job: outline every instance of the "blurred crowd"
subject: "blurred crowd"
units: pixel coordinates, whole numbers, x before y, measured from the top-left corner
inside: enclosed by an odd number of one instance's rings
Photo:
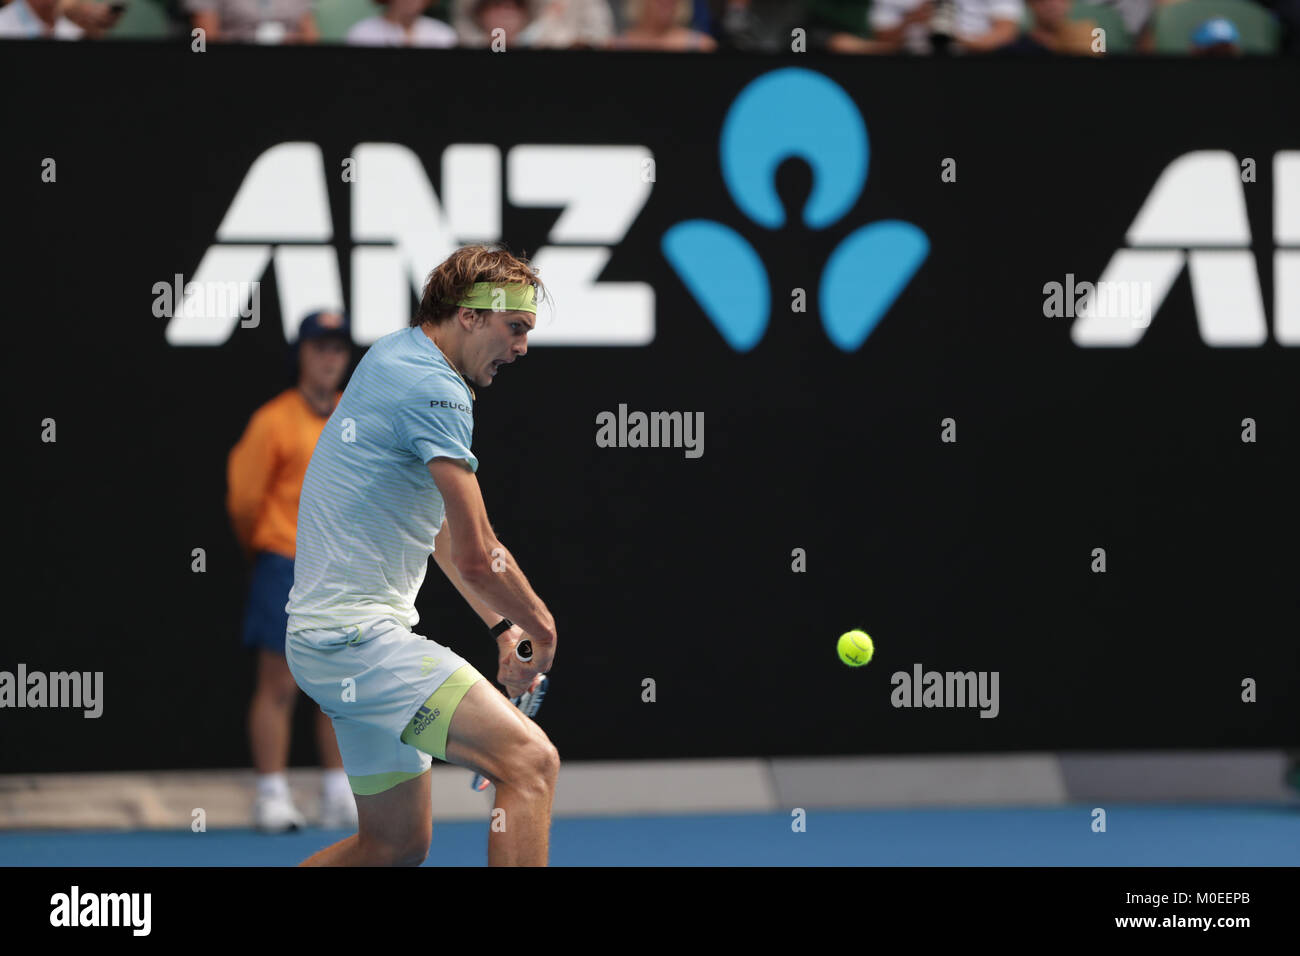
[[[598,49],[712,52],[721,49],[762,52],[825,51],[848,54],[1065,55],[1092,56],[1113,53],[1187,54],[1204,56],[1295,55],[1300,47],[1300,0],[841,0],[6,0],[0,0],[0,38],[82,39],[181,36],[201,27],[207,42],[282,43],[343,43],[365,46]]]

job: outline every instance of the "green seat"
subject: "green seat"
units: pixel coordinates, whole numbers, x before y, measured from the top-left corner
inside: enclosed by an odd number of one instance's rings
[[[1278,22],[1271,12],[1245,0],[1181,0],[1183,1],[1158,8],[1153,19],[1153,33],[1156,52],[1184,54],[1189,52],[1193,33],[1204,21],[1218,17],[1228,18],[1236,25],[1240,35],[1240,48],[1247,54],[1276,55],[1280,47],[1280,30]]]
[[[161,0],[131,0],[120,20],[106,36],[116,39],[163,38],[171,35],[171,23]]]
[[[382,8],[372,0],[317,0],[314,8],[315,18],[323,41],[339,43],[343,42],[349,29],[360,21],[382,13]]]

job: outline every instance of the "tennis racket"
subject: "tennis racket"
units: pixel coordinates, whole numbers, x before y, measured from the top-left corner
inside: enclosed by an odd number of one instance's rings
[[[545,696],[549,681],[548,676],[543,675],[535,688],[517,697],[511,699],[511,703],[531,719],[535,717]],[[516,658],[523,662],[531,661],[532,653],[531,642],[526,639],[516,645]],[[472,782],[472,789],[477,792],[482,792],[490,785],[490,781],[481,774],[475,773]]]

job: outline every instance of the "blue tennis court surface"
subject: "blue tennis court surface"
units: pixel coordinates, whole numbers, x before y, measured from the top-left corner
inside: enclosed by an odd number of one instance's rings
[[[806,832],[794,833],[787,813],[558,819],[552,824],[551,863],[559,866],[686,865],[1153,866],[1300,866],[1300,806],[1119,806],[1107,807],[1107,833],[1093,833],[1091,807],[953,810],[809,811]],[[290,866],[343,836],[343,831],[314,830],[268,837],[249,830],[174,831],[11,831],[0,833],[0,865],[119,866]],[[482,822],[435,823],[428,866],[485,866],[488,823]]]

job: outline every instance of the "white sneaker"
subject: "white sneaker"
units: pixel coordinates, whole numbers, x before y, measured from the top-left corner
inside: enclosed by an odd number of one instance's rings
[[[264,833],[279,833],[306,828],[306,820],[294,805],[291,798],[287,793],[282,795],[258,795],[254,805],[254,827]]]
[[[337,792],[332,794],[324,793],[321,798],[319,823],[321,827],[331,829],[345,829],[356,830],[358,826],[358,815],[354,798],[350,792]]]

